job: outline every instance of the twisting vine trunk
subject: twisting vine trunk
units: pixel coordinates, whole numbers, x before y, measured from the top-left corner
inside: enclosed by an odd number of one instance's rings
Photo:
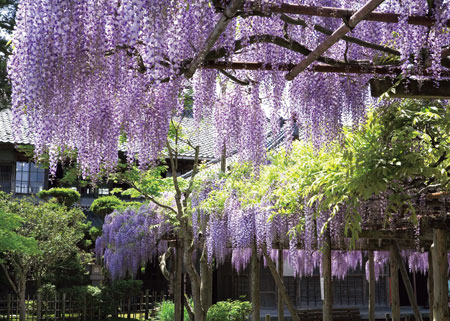
[[[193,233],[186,215],[189,211],[189,205],[188,201],[193,189],[194,178],[198,171],[199,146],[195,147],[195,151],[194,166],[188,188],[183,191],[180,188],[177,177],[178,153],[177,149],[173,150],[168,141],[167,146],[171,168],[172,179],[174,183],[177,219],[180,223],[180,227],[178,232],[177,239],[182,242],[183,258],[184,267],[190,279],[193,303],[194,321],[206,321],[206,315],[211,303],[212,276],[211,267],[208,265],[206,257],[206,247],[201,239],[201,244],[202,254],[200,260],[200,272],[198,272],[193,260],[194,248],[194,238]],[[178,133],[175,138],[177,145],[178,139]]]

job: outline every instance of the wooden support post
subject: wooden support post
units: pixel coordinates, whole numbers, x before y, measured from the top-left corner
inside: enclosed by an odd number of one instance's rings
[[[83,298],[83,321],[86,321],[87,317],[86,319],[87,315],[87,306],[86,295],[84,295]]]
[[[62,320],[65,321],[66,307],[66,293],[62,293]]]
[[[294,306],[291,301],[283,284],[280,276],[277,271],[275,264],[272,260],[268,254],[266,249],[262,249],[266,260],[267,265],[269,268],[276,284],[285,303],[291,315],[291,319],[294,321],[299,321],[299,316],[298,316]]]
[[[270,321],[271,316],[269,315],[271,314],[266,314],[265,317],[265,321]]]
[[[54,320],[57,320],[59,316],[58,313],[58,307],[57,303],[58,299],[58,294],[59,293],[55,292],[54,299]]]
[[[283,290],[278,287],[278,296],[277,300],[278,316],[278,321],[284,321],[284,305],[282,296],[281,291]],[[278,248],[278,273],[282,281],[283,281],[283,273],[284,275],[283,266],[283,250],[281,246],[279,250]]]
[[[322,262],[322,276],[324,280],[324,288],[323,309],[323,321],[332,321],[332,314],[333,298],[332,289],[331,254],[331,241],[328,229],[326,233],[324,245],[323,249]]]
[[[375,280],[374,261],[374,253],[373,251],[369,251],[369,321],[375,321]]]
[[[149,318],[149,292],[148,288],[145,292],[145,320],[148,320]]]
[[[434,292],[433,271],[432,253],[431,248],[429,252],[428,250],[428,267],[429,265],[428,272],[428,281],[427,279],[428,285],[428,289],[429,309],[429,320],[433,320],[433,316]]]
[[[260,261],[258,257],[257,248],[254,241],[252,246],[251,267],[251,290],[252,312],[252,321],[260,321]]]
[[[86,295],[84,295],[83,298],[83,305],[82,309],[83,313],[83,321],[86,321],[87,319],[87,304]]]
[[[417,300],[414,294],[414,291],[409,278],[408,275],[404,262],[401,257],[399,247],[397,242],[393,240],[393,246],[392,250],[396,258],[402,277],[409,300],[414,312],[415,318],[416,321],[422,321],[422,317],[419,310],[417,303]]]
[[[399,270],[398,263],[396,257],[391,248],[390,255],[390,288],[391,298],[392,320],[395,321],[400,321],[400,306],[399,289],[398,268]]]
[[[177,239],[176,245],[175,266],[176,264],[175,271],[175,277],[173,293],[174,299],[174,305],[175,309],[174,314],[174,321],[183,321],[184,316],[183,315],[183,298],[184,294],[183,285],[183,256],[182,241]]]
[[[10,321],[11,311],[11,294],[8,294],[7,297],[7,313],[6,320],[9,321]]]
[[[433,309],[433,321],[449,320],[448,301],[448,267],[447,244],[447,234],[446,230],[434,229],[433,232],[432,258],[433,264],[434,296]]]
[[[128,297],[127,304],[127,318],[130,319],[131,317],[131,299],[132,298]]]

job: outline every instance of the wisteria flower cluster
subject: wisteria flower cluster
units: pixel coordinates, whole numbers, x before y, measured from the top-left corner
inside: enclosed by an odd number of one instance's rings
[[[139,268],[156,259],[158,255],[164,253],[167,248],[167,242],[163,239],[174,229],[171,225],[167,223],[167,218],[158,209],[154,204],[142,205],[138,210],[131,208],[121,211],[117,210],[106,216],[102,231],[102,235],[96,240],[96,254],[98,258],[104,257],[104,262],[113,279],[124,277],[128,274],[132,276],[136,274]]]
[[[260,163],[264,160],[266,114],[270,115],[273,134],[278,132],[281,118],[285,119],[291,130],[299,126],[317,147],[337,136],[345,122],[357,124],[365,114],[365,103],[369,102],[367,82],[371,75],[317,73],[309,69],[288,84],[278,66],[284,63],[297,63],[327,37],[323,30],[334,30],[343,22],[338,19],[324,17],[271,14],[264,12],[272,6],[299,3],[293,0],[261,1],[257,13],[247,1],[206,56],[205,62],[231,63],[237,61],[261,62],[274,68],[270,71],[226,71],[227,77],[214,70],[199,69],[191,81],[184,78],[186,68],[201,49],[222,13],[226,1],[178,0],[82,0],[64,1],[24,0],[19,3],[16,29],[13,36],[14,53],[9,63],[9,73],[13,88],[14,129],[17,134],[26,123],[33,135],[37,154],[49,153],[51,173],[55,173],[57,163],[65,149],[75,150],[84,175],[96,175],[102,169],[111,170],[117,162],[119,136],[126,137],[128,160],[138,160],[143,167],[159,156],[167,136],[170,118],[185,107],[181,98],[188,88],[193,88],[194,118],[199,121],[204,117],[214,117],[218,154],[228,145],[227,151],[239,150],[245,159]],[[442,73],[441,52],[448,44],[448,21],[450,14],[449,1],[433,1],[434,7],[429,9],[427,0],[389,0],[376,10],[400,14],[400,22],[396,24],[363,21],[351,32],[350,36],[373,45],[362,47],[352,41],[340,41],[326,52],[327,61],[338,64],[356,61],[364,61],[379,64],[394,60],[406,76],[426,72],[438,80]],[[361,7],[361,0],[304,0],[301,5],[342,7],[355,10]],[[431,27],[408,24],[408,15],[429,15],[437,22]]]

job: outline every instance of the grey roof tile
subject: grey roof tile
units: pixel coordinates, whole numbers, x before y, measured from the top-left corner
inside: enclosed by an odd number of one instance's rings
[[[32,144],[32,136],[30,130],[26,129],[21,132],[18,139],[14,140],[12,126],[12,113],[10,109],[4,109],[0,111],[0,143],[23,144]]]

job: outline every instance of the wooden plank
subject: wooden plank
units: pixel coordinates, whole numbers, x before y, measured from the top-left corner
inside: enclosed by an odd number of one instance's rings
[[[348,20],[348,22],[343,24],[330,36],[313,51],[303,60],[298,64],[284,77],[288,80],[293,80],[297,75],[303,71],[310,65],[315,61],[331,47],[350,31],[366,16],[378,7],[385,0],[369,0],[366,4],[351,16]]]
[[[382,79],[375,78],[370,80],[370,85],[371,95],[374,97],[379,97],[388,91],[389,97],[400,98],[414,98],[437,99],[450,99],[450,80],[441,80],[437,81],[432,79],[423,80],[411,79],[404,79],[400,81],[396,78],[386,77]],[[390,90],[395,86],[395,90],[390,92]]]
[[[399,270],[398,263],[396,258],[391,247],[390,256],[390,275],[391,303],[392,317],[392,321],[400,321],[400,304],[399,289],[398,268]]]
[[[448,301],[448,267],[447,244],[447,233],[445,230],[435,229],[433,235],[432,255],[433,267],[434,292],[433,313],[433,321],[449,320]]]
[[[393,251],[400,270],[405,288],[406,289],[409,300],[414,312],[415,320],[420,321],[422,321],[422,317],[418,307],[417,300],[414,294],[414,293],[404,262],[401,257],[400,251],[398,245],[396,241],[393,241],[393,246],[392,251]]]
[[[374,252],[370,250],[368,255],[369,257],[369,321],[375,321],[375,282],[374,261]]]

